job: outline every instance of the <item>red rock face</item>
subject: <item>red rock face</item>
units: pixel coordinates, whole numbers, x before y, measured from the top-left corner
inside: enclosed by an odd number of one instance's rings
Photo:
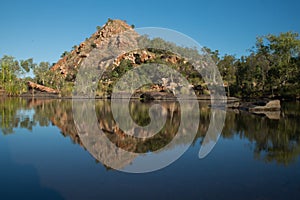
[[[119,66],[122,60],[130,60],[132,64],[135,64],[140,65],[138,64],[144,63],[148,60],[152,60],[157,57],[156,56],[155,54],[146,50],[139,50],[135,51],[127,53],[121,55],[117,58],[116,59],[113,64],[116,64],[114,65]],[[141,63],[137,63],[136,58],[139,57],[139,62]]]
[[[70,73],[72,73],[72,71],[77,69],[82,61],[88,57],[90,52],[95,48],[106,41],[107,39],[125,31],[132,30],[132,27],[127,24],[124,21],[120,20],[109,20],[101,29],[97,31],[89,38],[85,41],[81,43],[78,47],[76,47],[67,55],[66,55],[57,62],[51,69],[52,71],[59,70],[61,74],[65,77]],[[123,39],[119,40],[120,44],[118,45],[122,45]]]

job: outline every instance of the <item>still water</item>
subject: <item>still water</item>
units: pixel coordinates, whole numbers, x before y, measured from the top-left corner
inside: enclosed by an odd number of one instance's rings
[[[187,151],[177,160],[169,166],[154,172],[138,174],[127,173],[116,170],[100,162],[90,149],[85,146],[75,127],[71,100],[29,99],[13,99],[0,99],[1,114],[0,122],[0,199],[174,199],[299,199],[300,195],[300,102],[283,103],[281,113],[267,113],[267,115],[257,115],[231,110],[226,112],[225,124],[221,135],[212,151],[204,159],[199,159],[198,154],[210,122],[211,109],[206,102],[199,102],[200,120],[196,136]],[[153,152],[162,148],[169,143],[176,134],[180,121],[180,106],[175,102],[159,102],[169,112],[163,129],[159,133],[148,139],[136,138],[126,135],[119,128],[116,132],[116,123],[112,115],[109,101],[96,100],[95,105],[96,116],[101,129],[111,142],[124,150],[144,154]],[[152,103],[133,102],[128,107],[132,119],[138,124],[144,126],[150,122],[148,111]],[[102,146],[94,142],[92,150],[110,160],[110,152]],[[174,150],[187,144],[184,138],[170,148]],[[125,167],[139,158],[134,157],[126,163],[122,163],[120,168]],[[194,127],[190,125],[186,132],[193,131]]]

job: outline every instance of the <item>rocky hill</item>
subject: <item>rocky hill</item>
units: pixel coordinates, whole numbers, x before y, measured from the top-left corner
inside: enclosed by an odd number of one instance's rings
[[[88,57],[90,52],[95,48],[101,45],[100,44],[104,42],[109,38],[113,36],[132,29],[127,23],[121,20],[111,20],[109,19],[107,23],[102,26],[104,27],[98,29],[91,37],[87,39],[79,45],[74,47],[72,51],[60,59],[51,69],[53,71],[59,70],[60,74],[62,74],[66,79],[71,81],[75,78],[78,68],[83,61]]]
[[[50,70],[54,77],[52,82],[48,83],[49,90],[37,84],[27,84],[34,89],[43,88],[45,92],[52,91],[51,88],[55,88],[61,96],[71,96],[74,83],[79,69],[83,69],[84,63],[88,62],[96,64],[98,68],[102,68],[105,72],[98,84],[97,89],[96,96],[103,97],[110,97],[112,89],[116,81],[128,71],[144,63],[158,63],[167,65],[184,75],[196,92],[197,95],[202,95],[206,90],[203,79],[194,67],[179,55],[199,55],[195,49],[191,49],[180,47],[175,44],[167,42],[159,38],[149,39],[148,37],[139,35],[133,28],[124,21],[120,20],[113,20],[109,19],[107,23],[102,26],[97,28],[97,31],[84,41],[77,46],[74,46],[72,52],[65,52],[63,56]],[[163,79],[158,84],[154,84],[143,89],[143,91],[167,92],[172,93],[171,86],[182,86],[179,79]],[[111,60],[108,65],[102,66],[98,59],[105,57]],[[107,49],[112,49],[118,57],[110,58],[109,55],[104,55]],[[168,51],[162,49],[167,46]],[[148,49],[147,45],[153,47]],[[130,51],[127,49],[133,49]]]

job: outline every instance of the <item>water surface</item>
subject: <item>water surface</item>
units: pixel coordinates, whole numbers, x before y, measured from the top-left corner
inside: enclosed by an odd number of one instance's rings
[[[191,146],[178,160],[167,167],[154,172],[142,174],[133,174],[121,172],[104,165],[87,151],[80,138],[75,127],[72,112],[72,102],[68,100],[47,100],[20,99],[0,99],[1,114],[0,119],[0,194],[2,199],[125,199],[298,199],[300,195],[300,128],[298,124],[300,116],[300,102],[288,103],[283,103],[282,112],[272,116],[250,114],[246,112],[227,111],[225,124],[222,134],[215,147],[205,159],[199,159],[198,153],[210,121],[211,111],[207,103],[200,103],[200,122],[197,134]],[[165,102],[161,103],[168,111],[166,124],[160,132],[151,138],[144,140],[126,136],[120,131],[115,131],[116,124],[112,116],[109,101],[98,100],[95,106],[100,127],[114,144],[125,150],[140,153],[148,153],[161,148],[170,142],[174,136],[180,123],[180,106],[175,102]],[[140,125],[146,125],[150,119],[147,111],[152,103],[131,102],[129,106],[132,119]],[[184,139],[171,148],[175,150],[186,144]],[[100,146],[95,145],[96,152],[105,152]],[[128,165],[138,158],[133,158]],[[109,152],[104,154],[109,158]],[[190,130],[196,128],[191,126]]]

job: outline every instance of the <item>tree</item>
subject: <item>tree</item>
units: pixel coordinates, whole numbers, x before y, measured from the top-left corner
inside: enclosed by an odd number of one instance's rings
[[[209,56],[214,63],[214,64],[218,65],[219,61],[220,61],[219,52],[218,50],[213,51],[209,48],[207,47],[203,47],[203,51],[206,53],[203,53],[207,56]],[[205,68],[207,69],[205,70],[209,70],[204,74],[206,74],[210,76],[209,79],[210,80],[214,83],[216,83],[217,71],[213,68],[209,67],[210,64],[207,65],[209,66]],[[208,61],[208,63],[209,63],[211,62]],[[214,69],[213,70],[213,71],[210,70]]]
[[[16,60],[15,59],[14,57],[5,55],[0,60],[0,72],[1,76],[0,81],[0,88],[4,89],[8,95],[12,96],[21,94],[21,93],[26,91],[26,86],[24,80],[22,80],[20,76],[31,69],[34,64],[32,59],[25,60],[20,62]]]
[[[295,89],[299,91],[299,85],[297,77],[299,73],[299,65],[297,65],[297,60],[299,59],[300,51],[300,41],[298,33],[290,32],[280,33],[277,37],[277,35],[270,34],[266,36],[258,37],[257,39],[255,52],[260,60],[259,66],[261,67],[262,71],[262,81],[263,83],[267,82],[267,84],[262,84],[268,86],[272,93],[273,96],[276,89],[278,95],[283,95],[285,91],[292,92],[290,91]]]
[[[26,60],[20,60],[20,64],[24,71],[27,73],[32,69],[34,69],[36,65],[33,61],[33,58],[30,58]]]
[[[223,79],[224,83],[227,88],[227,93],[229,97],[230,95],[230,87],[235,84],[236,80],[236,69],[235,65],[236,59],[234,56],[230,55],[225,55],[218,63],[218,67],[221,75]]]
[[[47,62],[41,62],[34,70],[35,79],[37,83],[44,85],[47,85],[45,84],[50,82],[49,81],[51,78],[49,72],[50,64]]]
[[[62,58],[70,54],[70,52],[66,51],[64,51],[61,55],[60,57]]]
[[[60,73],[58,70],[54,71],[50,70],[50,63],[48,62],[41,62],[34,70],[35,80],[37,83],[48,87],[54,88],[60,91],[64,86],[65,86],[66,82],[64,78]]]
[[[257,37],[255,45],[251,51],[250,55],[246,57],[242,57],[234,63],[236,74],[235,72],[236,81],[230,84],[234,84],[237,90],[232,93],[234,95],[240,95],[243,97],[256,97],[260,96],[275,97],[283,96],[296,97],[300,92],[299,78],[300,76],[299,64],[300,46],[300,42],[298,33],[289,32],[285,33],[282,33],[278,35],[274,35],[270,34],[266,36]],[[219,61],[219,65],[220,71],[225,81],[232,79],[224,71],[224,65],[230,66],[228,58],[225,57]]]

